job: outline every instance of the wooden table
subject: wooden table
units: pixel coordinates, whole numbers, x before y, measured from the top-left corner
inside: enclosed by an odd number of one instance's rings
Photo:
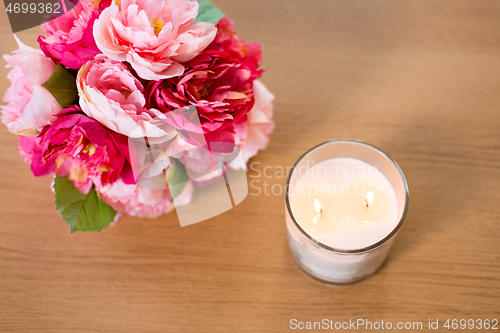
[[[406,174],[411,194],[409,213],[385,265],[374,277],[346,287],[327,287],[309,279],[293,264],[286,245],[283,195],[255,195],[255,188],[244,202],[231,211],[201,223],[181,229],[175,213],[153,220],[127,217],[102,233],[71,233],[55,208],[49,178],[35,178],[16,152],[17,138],[0,125],[0,332],[289,332],[291,319],[304,322],[328,319],[334,322],[361,319],[381,322],[422,322],[426,332],[429,319],[439,321],[441,332],[446,319],[500,319],[500,1],[444,1],[258,0],[214,0],[235,21],[238,34],[247,40],[262,43],[265,54],[263,82],[276,94],[274,119],[277,125],[268,149],[253,159],[254,168],[272,170],[292,165],[304,151],[316,144],[334,138],[354,138],[374,144],[393,156]],[[3,5],[1,4],[1,53],[16,49]],[[285,184],[284,174],[266,178],[253,171],[247,176],[269,184]],[[35,46],[39,28],[17,34],[29,45]],[[2,93],[7,88],[6,69],[0,71]]]

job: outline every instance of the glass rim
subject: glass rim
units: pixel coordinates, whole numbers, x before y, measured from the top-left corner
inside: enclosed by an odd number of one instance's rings
[[[402,225],[405,219],[408,210],[409,202],[409,191],[406,179],[400,167],[390,156],[380,149],[372,145],[362,141],[351,139],[334,139],[319,144],[309,149],[302,155],[299,158],[294,164],[286,180],[285,189],[285,202],[288,214],[296,227],[308,240],[319,247],[328,251],[343,254],[352,254],[368,252],[382,245],[391,239],[395,235]],[[350,250],[334,248],[327,245],[315,239],[306,232],[297,222],[292,212],[289,200],[289,195],[290,181],[293,174],[299,163],[312,152],[324,146],[325,146],[339,142],[345,142],[363,145],[374,150],[379,153],[390,162],[391,162],[398,172],[404,185],[405,195],[404,210],[398,223],[394,229],[386,236],[379,241],[373,244],[363,248]]]

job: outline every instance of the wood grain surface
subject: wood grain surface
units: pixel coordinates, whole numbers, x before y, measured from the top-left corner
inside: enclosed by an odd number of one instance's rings
[[[16,152],[17,138],[0,125],[0,332],[290,332],[290,319],[302,321],[365,319],[373,321],[423,321],[425,332],[429,320],[439,319],[441,330],[446,319],[500,319],[500,1],[277,0],[214,0],[236,23],[237,33],[248,41],[262,43],[265,57],[263,82],[275,93],[275,129],[268,149],[252,159],[254,169],[272,171],[292,165],[301,154],[313,145],[335,138],[354,138],[378,146],[396,160],[406,175],[410,190],[409,214],[384,266],[375,276],[354,285],[330,288],[305,277],[292,262],[286,245],[283,195],[257,195],[255,187],[238,207],[209,220],[181,229],[175,212],[154,220],[127,217],[100,233],[72,233],[55,208],[49,178],[35,178]],[[13,52],[15,45],[4,6],[0,5],[1,53]],[[275,174],[268,178],[254,170],[247,175],[261,191],[274,184],[285,185],[285,175]],[[25,43],[36,47],[39,27],[17,34]],[[6,69],[0,69],[0,93],[7,89]]]

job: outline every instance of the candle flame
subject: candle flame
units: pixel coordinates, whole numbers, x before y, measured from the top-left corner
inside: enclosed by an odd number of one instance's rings
[[[374,199],[374,195],[373,191],[370,191],[365,198],[366,207],[368,207],[372,204]]]
[[[323,214],[324,209],[322,205],[320,204],[318,199],[316,198],[314,202],[314,208],[317,213],[321,215]]]

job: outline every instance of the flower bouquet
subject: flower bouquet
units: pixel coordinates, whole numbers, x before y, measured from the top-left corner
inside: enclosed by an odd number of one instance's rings
[[[6,91],[1,119],[11,132],[19,135],[20,145],[18,151],[35,176],[54,174],[53,186],[58,210],[73,231],[99,231],[115,222],[124,214],[141,217],[156,217],[191,202],[195,185],[202,185],[222,176],[226,167],[245,170],[248,159],[267,146],[274,124],[272,120],[272,102],[274,97],[258,79],[263,72],[259,67],[262,56],[260,44],[246,43],[238,37],[230,20],[209,1],[173,0],[82,0],[69,11],[41,26],[46,35],[38,38],[41,51],[26,46],[16,37],[20,48],[11,55],[3,55],[8,64],[11,87]],[[234,159],[235,153],[243,158],[238,160]],[[169,183],[177,186],[164,186]]]

